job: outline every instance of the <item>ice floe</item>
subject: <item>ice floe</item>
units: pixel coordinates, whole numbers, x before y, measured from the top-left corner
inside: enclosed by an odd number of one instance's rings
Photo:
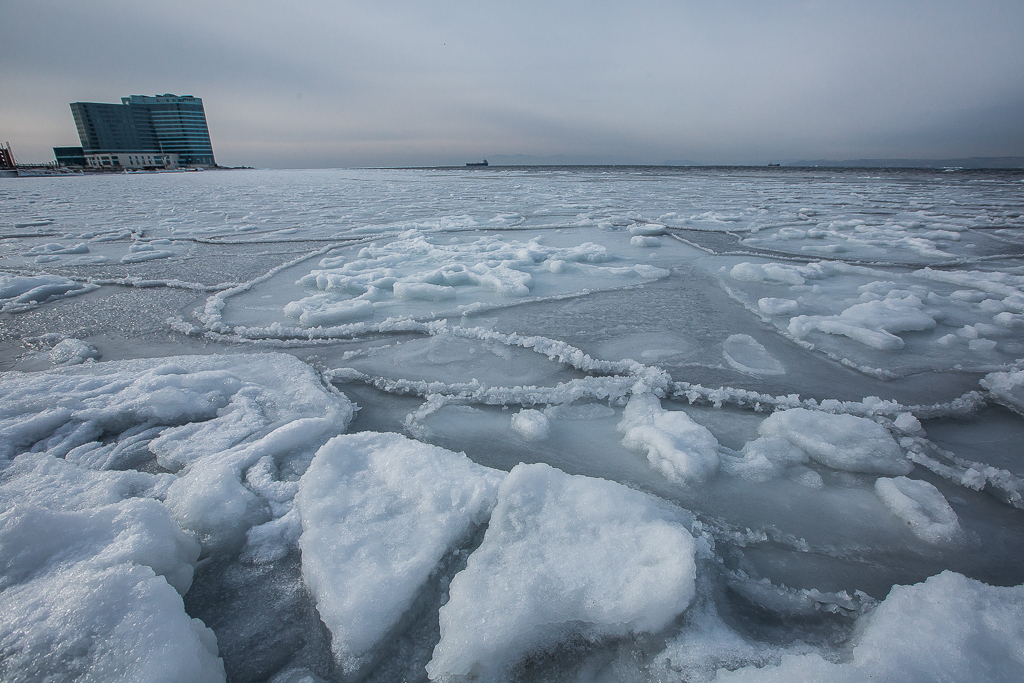
[[[484,679],[498,678],[528,654],[548,651],[573,638],[595,640],[663,629],[688,606],[695,592],[695,542],[680,517],[651,498],[613,482],[566,474],[541,463],[514,467],[498,488],[498,500],[481,546],[471,554],[466,568],[451,581],[449,602],[440,609],[441,639],[426,670],[433,681],[467,675]]]
[[[93,345],[78,339],[64,339],[56,344],[51,350],[49,354],[50,362],[55,365],[70,365],[79,364],[91,359],[95,359],[99,357],[99,353]]]
[[[468,541],[476,525],[486,522],[496,501],[498,485],[505,474],[474,464],[467,457],[394,434],[361,433],[336,437],[321,448],[301,480],[297,497],[303,528],[299,542],[302,552],[303,576],[316,601],[319,614],[333,635],[332,648],[340,666],[347,672],[358,671],[367,652],[395,626],[446,553]]]

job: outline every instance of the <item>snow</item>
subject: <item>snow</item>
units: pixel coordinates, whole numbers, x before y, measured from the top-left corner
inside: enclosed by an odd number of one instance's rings
[[[609,481],[568,475],[542,463],[514,467],[498,488],[498,500],[481,546],[471,555],[467,567],[451,581],[451,599],[440,611],[441,639],[426,670],[433,681],[462,674],[487,679],[499,675],[530,653],[546,651],[575,636],[591,640],[663,629],[690,604],[695,588],[694,540],[678,517],[646,495]]]
[[[465,456],[396,435],[367,432],[336,437],[321,448],[300,481],[297,499],[302,522],[301,548],[303,576],[313,595],[321,618],[332,632],[334,657],[346,673],[358,670],[367,651],[395,626],[446,553],[467,542],[475,526],[488,521],[503,473],[474,464]]]
[[[1024,200],[1018,171],[688,168],[494,168],[482,169],[255,171],[3,179],[5,236],[0,253],[0,678],[69,680],[418,681],[433,679],[699,681],[734,679],[1019,680],[1024,490]]]

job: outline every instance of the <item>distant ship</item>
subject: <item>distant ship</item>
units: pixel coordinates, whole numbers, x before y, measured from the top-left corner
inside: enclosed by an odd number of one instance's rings
[[[486,167],[489,165],[486,159],[481,162],[467,162],[466,165],[468,167]]]

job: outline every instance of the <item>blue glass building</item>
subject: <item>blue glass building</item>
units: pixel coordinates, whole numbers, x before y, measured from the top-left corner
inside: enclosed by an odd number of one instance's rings
[[[95,165],[136,167],[201,166],[211,167],[216,165],[203,105],[201,98],[168,94],[154,96],[134,95],[122,98],[122,104],[78,102],[70,104],[85,156]]]

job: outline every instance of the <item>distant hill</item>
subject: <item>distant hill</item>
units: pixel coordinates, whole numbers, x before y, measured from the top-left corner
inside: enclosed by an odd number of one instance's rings
[[[1024,157],[1014,156],[1005,157],[978,157],[943,159],[895,159],[809,160],[787,161],[783,165],[792,167],[807,166],[836,167],[912,168],[961,168],[984,169],[1013,169],[1024,168]]]

